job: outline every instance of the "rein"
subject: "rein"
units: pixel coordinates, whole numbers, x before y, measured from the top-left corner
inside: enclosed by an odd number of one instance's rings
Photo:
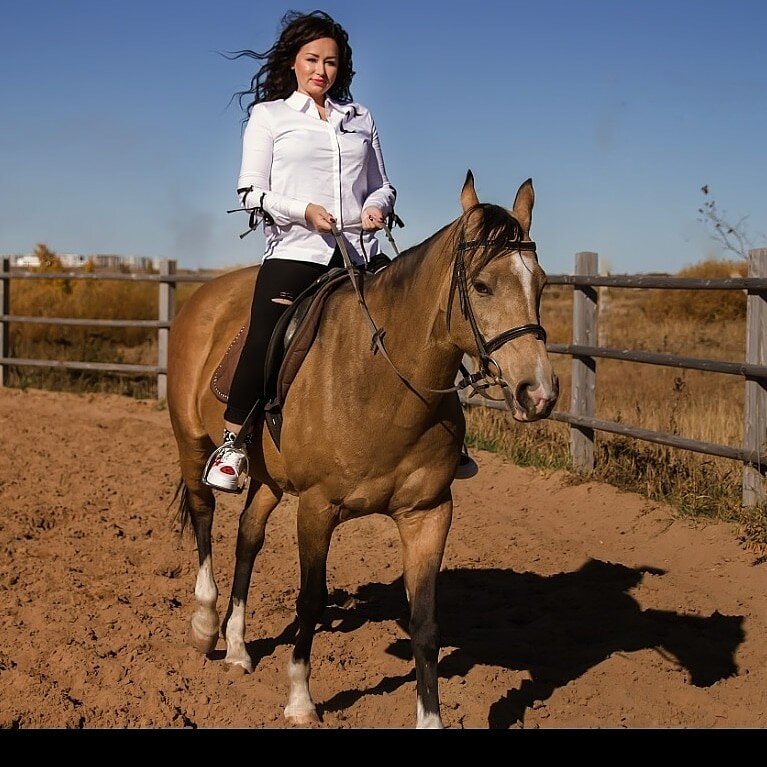
[[[354,266],[349,255],[345,242],[335,224],[331,224],[331,230],[340,251],[359,305],[371,331],[371,352],[375,354],[379,352],[402,382],[421,399],[425,399],[419,390],[397,367],[390,357],[384,343],[385,330],[377,326],[370,313],[360,288],[361,274]],[[421,386],[420,389],[433,393],[445,394],[455,392],[472,385],[474,381],[469,381],[478,374],[472,374],[461,381],[458,385],[444,389],[434,389],[430,387]],[[393,237],[388,226],[384,223],[388,240],[393,243]],[[395,251],[399,256],[399,251],[394,244]]]
[[[478,393],[489,399],[494,399],[485,394],[484,390],[496,385],[505,388],[511,388],[503,377],[501,367],[490,355],[506,343],[527,334],[532,334],[546,343],[546,331],[540,324],[530,323],[506,330],[487,342],[479,329],[469,298],[464,253],[468,248],[498,244],[507,244],[517,250],[535,251],[536,245],[531,241],[504,241],[490,240],[486,242],[475,240],[459,243],[455,259],[450,292],[451,298],[457,286],[462,314],[468,319],[472,330],[480,362],[479,370],[471,375],[461,366],[466,374],[455,386],[443,389],[420,386],[421,390],[433,393],[444,394],[471,388],[470,397]],[[360,307],[371,331],[371,350],[373,354],[379,352],[406,386],[423,400],[418,388],[397,367],[391,359],[384,345],[385,330],[377,326],[370,313],[360,287],[360,273],[354,268],[343,238],[335,225],[331,223],[331,230],[342,256]],[[389,226],[384,222],[383,229],[396,254],[400,255]]]
[[[440,394],[445,394],[470,389],[469,397],[479,394],[487,399],[498,401],[484,392],[492,386],[510,389],[500,366],[491,355],[495,351],[508,342],[528,334],[533,335],[546,344],[547,335],[545,330],[539,323],[530,323],[515,327],[502,332],[488,341],[480,331],[469,297],[464,252],[472,248],[493,245],[505,245],[515,250],[536,252],[536,244],[532,241],[506,240],[478,240],[462,241],[457,245],[450,290],[450,301],[448,309],[448,328],[450,320],[450,308],[455,290],[458,290],[460,307],[464,318],[468,319],[474,338],[479,360],[479,370],[471,374],[461,365],[464,376],[457,384],[449,388],[441,389],[415,385],[400,371],[390,357],[384,343],[385,330],[377,326],[369,311],[360,287],[361,276],[352,263],[344,239],[335,224],[331,224],[331,231],[340,251],[359,305],[371,332],[371,353],[379,352],[402,382],[421,399],[425,399],[419,390]],[[246,212],[250,214],[249,229],[240,235],[240,239],[255,230],[259,222],[259,216],[267,223],[272,223],[271,217],[263,208],[263,193],[259,205],[253,208],[230,210],[226,213]],[[403,224],[395,215],[388,224],[384,221],[383,230],[397,257],[400,253],[389,227],[395,223]],[[253,188],[249,187],[237,191],[246,193]],[[364,245],[361,233],[360,242],[365,257]]]

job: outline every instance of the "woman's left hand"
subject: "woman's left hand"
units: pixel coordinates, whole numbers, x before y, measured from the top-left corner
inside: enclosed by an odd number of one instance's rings
[[[361,216],[361,221],[363,230],[377,230],[382,228],[384,224],[384,218],[380,209],[371,206],[363,209]]]

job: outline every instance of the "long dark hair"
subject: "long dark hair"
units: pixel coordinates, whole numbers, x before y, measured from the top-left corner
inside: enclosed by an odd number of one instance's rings
[[[250,89],[235,93],[242,108],[244,99],[253,96],[246,109],[249,117],[252,107],[257,103],[287,98],[296,90],[295,75],[291,68],[301,47],[319,38],[331,38],[335,40],[339,51],[338,72],[336,80],[327,94],[336,101],[347,102],[352,100],[350,87],[354,74],[351,49],[346,31],[327,13],[317,10],[305,14],[295,11],[287,11],[281,21],[282,30],[278,39],[271,48],[262,53],[249,50],[238,51],[226,57],[232,59],[247,57],[264,63],[252,79]]]

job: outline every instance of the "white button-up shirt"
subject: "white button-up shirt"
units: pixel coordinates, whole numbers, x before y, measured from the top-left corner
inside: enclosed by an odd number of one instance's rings
[[[306,208],[311,203],[323,206],[334,216],[338,229],[344,234],[352,261],[364,262],[360,244],[361,235],[368,259],[379,253],[375,232],[362,231],[361,211],[368,206],[376,206],[386,217],[392,210],[397,193],[387,178],[376,127],[369,110],[357,103],[341,103],[325,99],[327,121],[322,120],[311,97],[296,91],[288,99],[256,103],[253,107],[244,133],[242,163],[238,183],[238,194],[243,208],[261,207],[273,218],[274,224],[265,224],[266,242],[264,258],[291,259],[328,264],[337,244],[332,234],[323,234],[308,228],[305,217]]]

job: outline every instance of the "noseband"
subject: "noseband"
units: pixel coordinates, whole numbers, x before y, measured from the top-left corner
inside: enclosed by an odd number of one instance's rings
[[[469,322],[477,349],[480,366],[479,372],[467,377],[476,379],[466,385],[473,387],[472,395],[476,392],[488,397],[482,390],[495,385],[509,389],[509,385],[503,376],[501,367],[491,355],[495,351],[510,341],[530,333],[546,344],[547,335],[545,330],[540,324],[530,323],[511,328],[500,333],[488,341],[484,337],[480,330],[469,298],[468,285],[464,252],[472,248],[496,245],[507,246],[510,250],[536,252],[536,244],[532,241],[506,240],[472,240],[458,243],[450,291],[451,301],[457,287],[461,312]],[[450,315],[450,307],[448,307],[448,319]]]

